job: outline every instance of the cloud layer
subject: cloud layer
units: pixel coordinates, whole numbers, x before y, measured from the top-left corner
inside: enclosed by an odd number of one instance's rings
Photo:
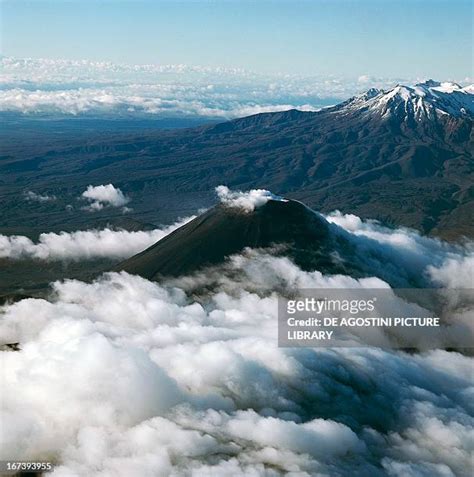
[[[21,351],[0,353],[4,371],[0,458],[53,459],[58,465],[52,476],[209,475],[278,475],[469,476],[474,421],[471,415],[472,391],[472,358],[439,350],[417,355],[363,348],[330,350],[277,348],[277,331],[275,277],[290,290],[297,284],[328,286],[373,286],[375,278],[326,277],[317,272],[303,272],[286,259],[253,254],[234,258],[226,269],[161,285],[122,273],[108,274],[90,284],[77,281],[56,282],[50,300],[27,299],[3,308],[0,329],[5,342],[21,342]]]
[[[27,237],[15,235],[11,236],[0,235],[0,258],[19,259],[60,260],[80,260],[100,258],[127,258],[145,249],[173,231],[186,223],[194,217],[189,217],[165,228],[148,231],[136,231],[114,230],[109,229],[54,233],[42,233],[36,243]]]
[[[291,297],[301,288],[389,288],[388,282],[409,284],[412,276],[422,277],[425,286],[465,287],[472,282],[473,245],[453,245],[421,236],[411,229],[389,229],[375,222],[336,212],[327,216],[334,233],[346,236],[366,266],[367,275],[363,278],[300,270],[289,258],[249,249],[220,265],[195,274],[157,283],[124,273],[105,273],[90,284],[73,279],[54,283],[48,299],[26,299],[0,307],[0,344],[19,343],[20,351],[0,351],[2,378],[2,405],[0,409],[0,459],[51,460],[57,465],[51,476],[233,476],[373,476],[377,477],[470,476],[474,443],[472,356],[439,350],[411,354],[364,347],[331,349],[277,348],[278,296]],[[37,244],[24,237],[0,237],[0,256],[13,258],[74,259],[130,256],[179,227],[184,222],[150,232],[94,231],[41,235]],[[252,210],[274,197],[267,191],[233,192],[222,186],[217,191],[225,205]],[[473,302],[466,301],[461,288],[450,305],[453,319],[472,332]],[[394,295],[393,309],[409,309],[410,305]],[[104,188],[92,200],[111,199],[110,189]],[[388,343],[398,336],[392,331],[383,337]]]
[[[328,77],[301,77],[297,75],[283,75],[265,76],[235,68],[216,68],[181,65],[124,65],[102,62],[37,59],[25,59],[2,57],[0,61],[3,73],[0,85],[0,111],[10,111],[28,114],[56,114],[75,115],[86,114],[138,116],[147,115],[166,117],[200,116],[208,118],[231,118],[245,116],[262,112],[286,110],[296,108],[303,110],[314,110],[337,102],[372,87],[389,87],[401,82],[411,82],[415,79],[399,78],[385,79],[365,77],[351,79]]]
[[[446,264],[451,263],[451,270],[457,269],[458,275],[463,269],[465,274],[464,286],[468,288],[474,284],[472,274],[470,278],[466,276],[471,259],[474,255],[474,243],[452,244],[433,238],[422,236],[416,230],[404,228],[393,229],[382,226],[379,222],[372,220],[363,220],[352,214],[344,214],[336,211],[326,216],[327,220],[337,226],[336,231],[343,229],[349,238],[357,247],[357,256],[361,257],[367,267],[397,286],[406,286],[415,277],[443,284],[450,288],[454,282],[458,287],[463,285],[453,275],[440,277],[440,268],[445,269]]]

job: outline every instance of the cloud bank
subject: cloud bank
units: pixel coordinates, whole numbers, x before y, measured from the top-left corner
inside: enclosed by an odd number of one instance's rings
[[[20,259],[55,260],[82,260],[100,258],[127,258],[145,249],[195,217],[189,217],[165,228],[148,231],[136,231],[114,230],[109,229],[54,233],[42,233],[36,243],[27,237],[15,235],[11,236],[0,235],[0,258]]]
[[[372,220],[363,220],[352,214],[343,214],[336,211],[324,217],[331,223],[337,226],[336,232],[342,229],[348,233],[348,237],[357,247],[357,255],[363,258],[368,267],[387,279],[392,276],[391,283],[396,283],[400,286],[405,286],[411,277],[417,276],[451,288],[454,282],[458,287],[463,285],[452,276],[441,276],[439,270],[446,270],[446,264],[451,263],[451,269],[457,269],[458,275],[462,269],[465,274],[464,286],[468,288],[474,286],[474,278],[466,276],[470,262],[474,256],[474,243],[453,244],[434,238],[422,236],[415,230],[401,227],[394,229],[382,226],[379,222]]]
[[[472,357],[439,349],[416,354],[362,347],[333,349],[277,348],[277,312],[279,296],[292,296],[299,288],[390,288],[384,277],[404,282],[415,271],[431,284],[465,287],[472,275],[473,251],[470,245],[456,246],[423,237],[408,229],[390,230],[375,222],[335,212],[328,217],[337,233],[346,234],[373,272],[362,278],[302,271],[288,258],[250,249],[230,258],[224,265],[157,284],[123,272],[105,274],[88,284],[74,279],[54,283],[48,299],[26,299],[0,308],[0,344],[19,343],[20,351],[0,351],[1,366],[4,371],[0,415],[0,459],[52,460],[56,465],[52,477],[78,476],[127,477],[135,475],[172,476],[373,476],[377,477],[470,476],[474,446]],[[181,224],[176,224],[168,229],[149,232],[86,231],[69,234],[44,234],[38,243],[0,242],[7,256],[65,259],[130,254],[132,248],[156,240]],[[269,198],[267,191],[237,193],[221,187],[220,194],[234,206],[254,208]],[[457,318],[472,327],[472,309],[453,303]],[[405,308],[406,304],[394,296],[394,306]]]
[[[105,62],[79,61],[1,57],[0,62],[3,74],[0,84],[0,111],[16,112],[24,114],[101,115],[180,117],[200,117],[222,119],[240,117],[263,112],[282,111],[294,108],[311,111],[330,105],[362,92],[369,87],[387,88],[398,83],[411,83],[417,79],[399,78],[386,79],[367,77],[362,82],[359,78],[305,77],[294,75],[280,75],[266,76],[236,68],[227,68],[181,65],[128,65]]]
[[[209,475],[256,476],[260,475],[421,476],[470,476],[473,428],[472,407],[472,358],[457,353],[438,350],[417,355],[363,348],[325,350],[277,347],[277,298],[273,281],[278,277],[290,290],[295,284],[373,286],[375,278],[328,277],[316,272],[302,272],[287,259],[258,255],[235,256],[228,268],[213,276],[187,277],[173,283],[159,285],[124,273],[110,273],[89,284],[78,281],[56,282],[50,300],[29,299],[1,308],[0,333],[5,342],[20,342],[21,351],[0,353],[3,369],[8,370],[3,381],[2,427],[0,431],[0,458],[51,459],[58,464],[51,476]],[[207,280],[208,290],[203,297],[201,280]]]

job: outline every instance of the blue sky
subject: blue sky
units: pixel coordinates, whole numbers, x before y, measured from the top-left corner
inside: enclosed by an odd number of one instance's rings
[[[305,1],[299,0],[129,1],[32,1],[12,0],[2,2],[2,51],[4,55],[19,57],[103,60],[130,64],[153,63],[240,67],[263,73],[277,72],[308,75],[314,74],[343,76],[374,75],[385,77],[425,77],[461,79],[472,76],[472,4],[467,0],[321,0]]]

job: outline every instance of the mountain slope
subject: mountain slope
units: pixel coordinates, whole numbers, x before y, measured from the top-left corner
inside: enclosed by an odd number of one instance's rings
[[[162,276],[171,276],[186,275],[208,266],[222,263],[230,255],[241,252],[247,247],[254,248],[273,248],[275,254],[282,253],[291,258],[304,269],[316,269],[329,273],[357,273],[357,266],[341,259],[340,254],[335,258],[332,253],[337,250],[348,256],[352,248],[345,238],[332,232],[333,227],[323,218],[296,201],[284,201],[271,200],[252,211],[247,211],[240,208],[218,205],[175,231],[144,251],[119,264],[116,269],[143,276],[148,279],[158,279]]]
[[[233,265],[226,263],[232,255],[263,253],[267,256],[288,258],[305,271],[316,271],[326,275],[342,275],[354,278],[378,277],[396,288],[411,287],[426,287],[429,282],[421,271],[419,258],[412,261],[402,260],[391,244],[380,242],[373,238],[350,233],[335,223],[330,222],[320,214],[310,209],[300,202],[262,194],[269,191],[253,190],[247,193],[231,192],[224,197],[220,194],[221,203],[207,211],[160,240],[147,249],[117,265],[113,271],[123,271],[152,280],[160,281],[164,278],[186,276],[201,271],[208,279],[213,273],[222,274],[224,270],[231,270]],[[282,261],[282,275],[287,265]],[[273,278],[278,282],[279,278],[277,273]]]
[[[188,214],[189,207],[210,206],[215,185],[223,184],[244,189],[257,187],[303,201],[311,207],[326,212],[336,209],[394,224],[409,226],[449,239],[473,235],[474,179],[473,88],[429,81],[412,87],[398,86],[389,91],[371,90],[336,106],[316,112],[291,111],[261,114],[219,124],[178,131],[156,131],[94,138],[56,147],[52,144],[24,146],[19,154],[3,143],[4,156],[0,163],[3,185],[1,208],[5,228],[15,223],[21,211],[26,226],[35,218],[34,211],[19,210],[18,194],[25,189],[49,193],[63,199],[61,214],[57,210],[53,220],[62,221],[64,205],[81,193],[87,185],[113,183],[130,196],[136,219],[148,222],[171,221],[170,210],[176,215]],[[80,220],[83,215],[73,213],[70,217]],[[96,216],[104,218],[106,210]]]
[[[338,109],[342,110],[348,108],[364,110],[370,113],[376,112],[383,117],[396,116],[406,122],[414,120],[432,119],[446,115],[454,117],[472,117],[474,113],[474,103],[473,86],[462,88],[459,84],[446,82],[442,83],[431,80],[412,86],[398,85],[387,92],[381,90],[373,89],[342,104]]]

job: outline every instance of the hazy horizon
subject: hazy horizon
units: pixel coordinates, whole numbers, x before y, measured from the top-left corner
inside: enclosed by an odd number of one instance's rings
[[[5,0],[1,2],[2,16],[2,54],[19,58],[40,58],[101,61],[130,64],[175,64],[243,69],[264,75],[288,74],[353,77],[366,76],[406,78],[435,78],[469,82],[472,78],[472,5],[468,0],[447,1],[443,0],[383,0],[296,1],[282,0],[247,1],[220,0],[148,1],[43,1]]]

